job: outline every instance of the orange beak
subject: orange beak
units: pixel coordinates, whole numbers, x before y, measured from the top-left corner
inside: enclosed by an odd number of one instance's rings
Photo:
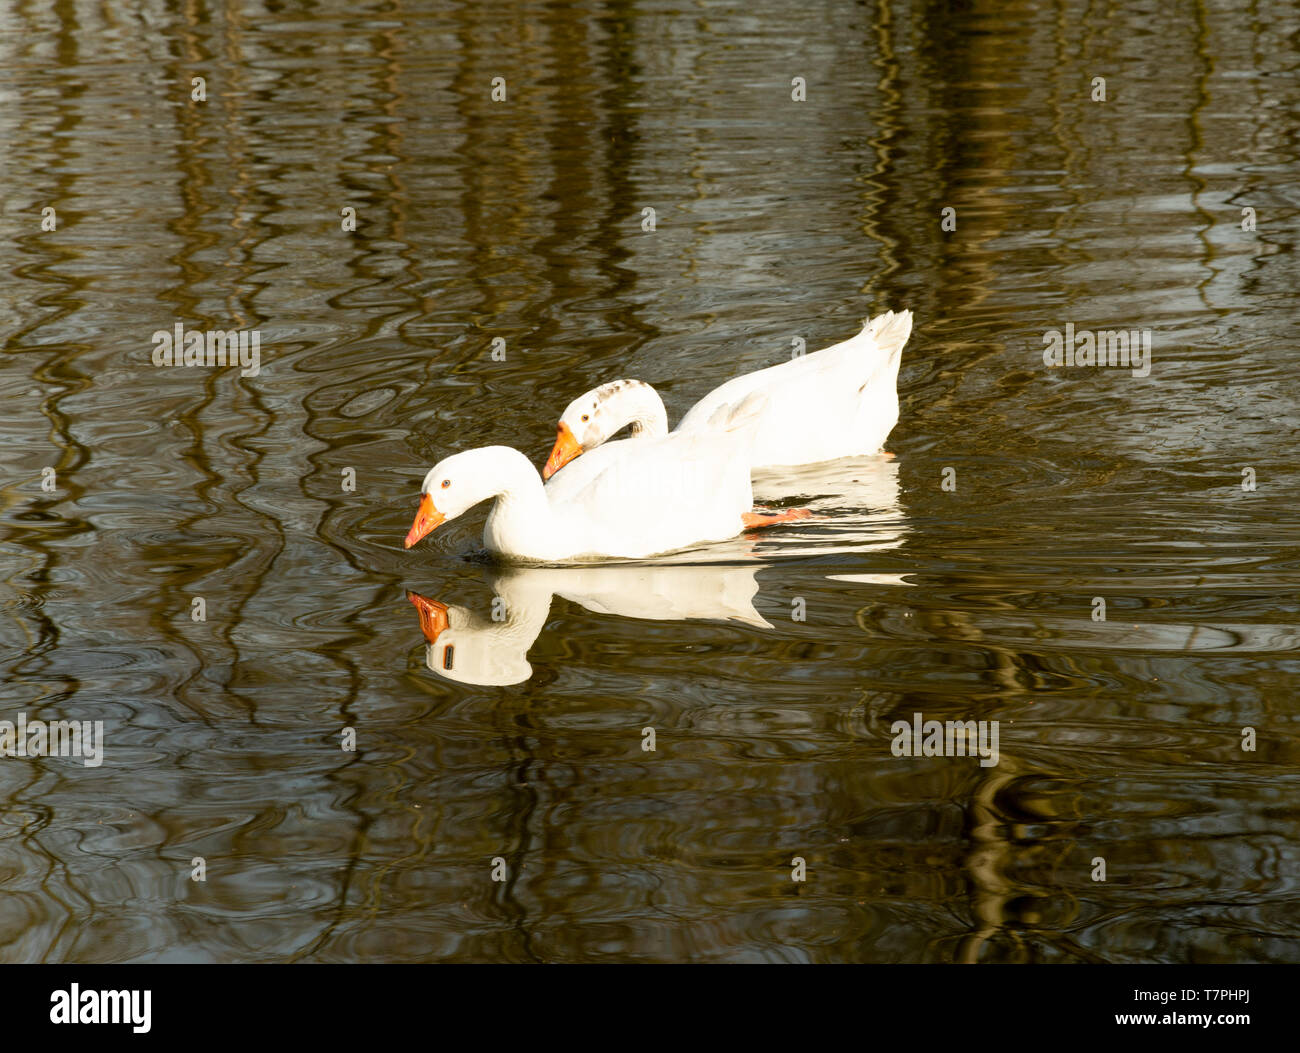
[[[435,643],[439,634],[449,627],[448,609],[446,605],[438,601],[428,599],[417,594],[408,592],[408,598],[418,611],[421,630],[430,644]]]
[[[547,480],[564,466],[583,452],[582,448],[567,426],[562,422],[558,425],[556,442],[542,472],[543,478]]]
[[[444,521],[444,517],[434,506],[431,495],[427,494],[421,494],[421,502],[413,524],[405,540],[405,548],[410,548]]]

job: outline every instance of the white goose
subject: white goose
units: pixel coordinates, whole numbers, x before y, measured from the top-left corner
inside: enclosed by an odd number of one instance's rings
[[[755,468],[801,465],[878,452],[898,419],[897,376],[903,348],[912,330],[912,314],[907,311],[884,313],[869,321],[857,336],[814,353],[732,379],[708,394],[686,413],[672,434],[696,434],[713,430],[728,408],[755,393],[765,396],[768,403],[755,434],[752,463]],[[571,402],[559,421],[556,442],[542,474],[548,479],[580,454],[588,456],[611,436],[630,424],[633,438],[657,438],[669,434],[663,401],[651,386],[637,380],[618,380],[594,389]]]
[[[550,563],[605,557],[638,559],[736,536],[748,528],[808,515],[801,509],[773,516],[754,512],[748,453],[766,401],[759,395],[727,409],[712,431],[619,442],[601,460],[602,470],[575,483],[567,481],[545,486],[524,454],[505,446],[484,447],[449,456],[433,467],[424,478],[419,509],[405,543],[408,549],[432,530],[484,500],[495,499],[482,536],[487,549],[515,559]]]

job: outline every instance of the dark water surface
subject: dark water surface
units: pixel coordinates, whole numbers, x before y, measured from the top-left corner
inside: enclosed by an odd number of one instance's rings
[[[1300,471],[1296,467],[1300,300],[1300,18],[1293,3],[666,3],[99,3],[6,4],[0,22],[3,609],[3,719],[104,721],[105,762],[0,756],[0,960],[1300,961]],[[824,514],[659,567],[508,571],[478,556],[485,506],[403,551],[423,472],[448,451],[505,442],[541,463],[566,402],[596,382],[636,375],[660,388],[673,419],[723,379],[850,336],[869,312],[913,309],[893,454],[785,489]],[[153,366],[151,335],[175,326],[261,332],[261,371]],[[1149,328],[1151,371],[1044,367],[1044,332]],[[892,722],[925,719],[999,721],[1000,762],[891,754]],[[450,675],[432,671],[410,591],[452,605],[457,654]]]

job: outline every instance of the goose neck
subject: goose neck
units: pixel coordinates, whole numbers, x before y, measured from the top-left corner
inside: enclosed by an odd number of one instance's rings
[[[633,436],[656,438],[666,435],[668,431],[666,411],[662,400],[655,390],[647,384],[635,383],[624,389],[620,394],[620,412],[629,422]]]

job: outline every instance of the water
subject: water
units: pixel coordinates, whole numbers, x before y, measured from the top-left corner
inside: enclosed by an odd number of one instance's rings
[[[105,760],[0,758],[0,961],[167,960],[1294,961],[1300,958],[1297,467],[1298,18],[1291,4],[844,4],[393,4],[99,5],[6,5],[0,27],[3,369],[4,718],[103,720]],[[674,419],[721,380],[851,336],[866,314],[893,307],[917,314],[901,373],[902,415],[884,458],[792,485],[820,516],[651,568],[509,571],[481,558],[482,507],[403,551],[423,472],[448,451],[506,442],[542,463],[564,404],[596,382],[633,375],[658,386]],[[261,371],[153,366],[152,333],[175,326],[261,332]],[[1045,331],[1151,329],[1151,372],[1043,366]],[[892,755],[892,722],[924,719],[999,721],[1000,761]],[[428,655],[411,593],[449,606],[459,656]]]

